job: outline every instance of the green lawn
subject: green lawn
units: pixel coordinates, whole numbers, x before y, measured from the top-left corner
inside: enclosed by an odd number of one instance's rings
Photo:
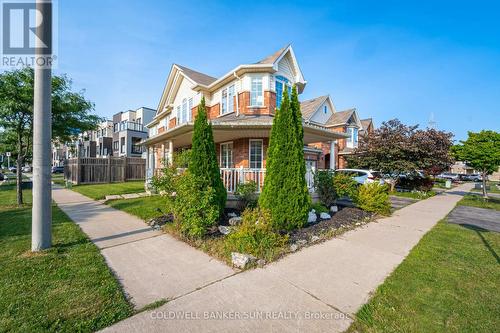
[[[349,332],[483,332],[488,333],[497,331],[500,326],[500,295],[498,287],[500,283],[500,233],[475,230],[441,221],[424,237],[403,262],[376,291],[372,299],[359,310]]]
[[[9,185],[1,185],[0,191],[0,332],[89,332],[99,330],[131,315],[133,310],[125,298],[120,286],[97,249],[71,220],[57,207],[53,205],[53,248],[37,254],[30,253],[31,239],[31,206],[15,207],[15,194],[14,187]],[[30,191],[24,191],[27,201],[31,202]]]
[[[436,192],[432,191],[424,192],[415,191],[417,192],[401,192],[393,191],[395,192],[391,192],[388,194],[395,196],[420,200],[426,199],[436,195]]]
[[[491,209],[500,210],[500,198],[496,197],[490,197],[486,200],[480,195],[469,194],[465,196],[464,197],[464,198],[459,201],[458,205],[468,206]]]
[[[84,185],[72,186],[72,190],[80,193],[96,200],[104,199],[106,195],[117,195],[133,193],[137,193],[144,192],[144,181],[128,181],[130,182],[98,184]]]
[[[152,218],[162,215],[157,209],[160,208],[163,213],[169,213],[170,210],[167,207],[167,199],[164,197],[158,195],[156,196],[144,197],[133,199],[129,199],[113,200],[106,203],[110,206],[115,208],[126,212],[136,216],[146,221]]]

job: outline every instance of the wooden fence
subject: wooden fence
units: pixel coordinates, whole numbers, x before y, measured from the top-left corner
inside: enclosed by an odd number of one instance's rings
[[[109,156],[105,158],[74,158],[66,160],[64,164],[64,179],[76,185],[81,184],[110,183],[115,182],[122,182],[130,180],[145,180],[146,163],[145,159],[133,157],[113,157]]]

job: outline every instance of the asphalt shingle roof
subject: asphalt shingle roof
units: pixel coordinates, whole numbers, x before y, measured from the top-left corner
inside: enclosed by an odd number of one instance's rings
[[[196,83],[208,86],[212,83],[217,80],[217,79],[208,75],[177,64],[176,64],[182,71],[183,73]]]
[[[345,111],[336,112],[329,118],[325,125],[328,126],[334,126],[347,124],[347,123],[355,111],[354,107],[353,109],[343,110]]]
[[[279,50],[263,59],[256,63],[257,64],[274,64],[275,60],[276,61],[289,45],[287,45]]]
[[[303,116],[304,119],[308,120],[321,105],[328,97],[329,96],[325,95],[301,102],[301,112]]]

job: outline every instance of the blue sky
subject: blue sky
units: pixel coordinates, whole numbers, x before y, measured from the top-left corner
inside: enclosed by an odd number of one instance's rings
[[[75,90],[86,89],[85,96],[94,102],[98,114],[109,117],[114,113],[143,106],[156,108],[171,64],[178,63],[214,76],[220,76],[239,64],[255,62],[291,42],[308,84],[301,98],[306,99],[329,93],[338,110],[356,107],[362,118],[373,117],[376,124],[396,117],[407,123],[426,127],[432,112],[439,129],[455,132],[456,139],[464,139],[468,130],[500,129],[500,5],[492,1],[271,1],[147,1],[105,0],[81,1],[59,0],[59,67],[55,73],[67,73],[73,80]]]

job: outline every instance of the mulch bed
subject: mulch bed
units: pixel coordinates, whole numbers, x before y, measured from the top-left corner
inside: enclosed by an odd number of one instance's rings
[[[308,240],[313,236],[321,236],[333,230],[344,228],[348,229],[360,223],[365,223],[373,219],[374,214],[362,210],[357,208],[345,207],[333,215],[331,219],[310,224],[300,229],[293,231],[290,235],[290,241],[295,242],[299,240]]]

